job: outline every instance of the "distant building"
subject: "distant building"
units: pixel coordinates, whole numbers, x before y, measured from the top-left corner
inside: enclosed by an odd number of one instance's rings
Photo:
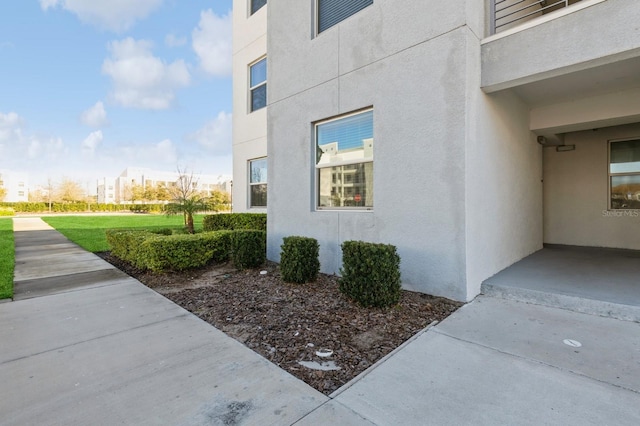
[[[155,187],[159,186],[168,188],[176,185],[180,175],[178,172],[172,172],[160,171],[144,168],[130,167],[126,169],[116,179],[104,178],[99,180],[97,185],[98,203],[126,203],[133,202],[131,194],[131,189],[135,187],[140,187],[144,190],[151,187]],[[214,191],[231,192],[231,177],[226,175],[213,175],[197,174],[193,173],[193,180],[197,190],[210,194]]]
[[[4,188],[6,192],[4,199],[0,200],[6,202],[27,202],[29,195],[29,183],[28,174],[26,173],[15,172],[7,170],[0,170],[0,188]]]
[[[116,203],[116,179],[107,178],[103,178],[98,180],[97,189],[97,202],[100,204],[111,204]]]

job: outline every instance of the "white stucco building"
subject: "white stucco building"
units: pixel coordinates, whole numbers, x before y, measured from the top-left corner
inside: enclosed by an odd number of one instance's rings
[[[160,185],[167,188],[175,186],[181,174],[176,171],[171,172],[154,170],[146,168],[128,167],[116,178],[104,178],[99,180],[97,185],[98,203],[126,203],[131,202],[130,188],[137,186],[144,188],[148,186],[153,187]],[[216,191],[231,192],[231,176],[223,175],[215,175],[197,174],[193,173],[193,181],[199,191],[206,193],[210,193]]]
[[[28,202],[29,192],[29,177],[27,173],[18,172],[2,169],[0,172],[0,188],[3,188],[7,192],[1,201],[8,202]]]
[[[338,273],[341,265],[341,242],[352,239],[394,244],[400,253],[403,287],[467,302],[478,294],[484,280],[543,247],[543,243],[640,250],[640,55],[640,3],[636,0],[517,1],[471,0],[273,0],[252,15],[245,0],[234,1],[234,211],[249,210],[251,185],[249,167],[251,160],[265,158],[268,171],[268,258],[278,261],[283,236],[302,235],[319,239],[322,272]],[[266,107],[251,112],[251,66],[266,56],[268,67],[268,95]]]
[[[267,59],[267,0],[233,0],[233,182],[232,203],[234,212],[252,211],[257,212],[266,212],[267,204]]]

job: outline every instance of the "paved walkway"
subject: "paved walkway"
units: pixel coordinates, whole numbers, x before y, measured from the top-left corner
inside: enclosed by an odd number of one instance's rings
[[[0,423],[12,425],[158,424],[361,425],[494,425],[498,424],[639,425],[640,419],[640,324],[488,297],[479,297],[437,326],[427,330],[328,399],[221,332],[92,255],[88,255],[35,218],[15,219],[16,261],[16,301],[0,304]]]

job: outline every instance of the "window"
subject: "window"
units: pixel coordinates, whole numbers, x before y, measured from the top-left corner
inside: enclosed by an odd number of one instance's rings
[[[365,111],[317,123],[315,127],[316,139],[317,208],[338,208],[371,209],[373,204],[373,110]]]
[[[373,0],[317,0],[317,23],[318,33],[322,32],[351,16],[370,5],[373,4]]]
[[[267,1],[268,0],[250,0],[251,6],[250,5],[251,11],[251,15],[253,15],[255,13],[264,6],[266,5]]]
[[[250,111],[252,112],[265,107],[267,103],[267,62],[265,57],[257,62],[250,66]]]
[[[249,171],[250,177],[249,181],[250,203],[250,207],[267,207],[267,158],[261,158],[249,162]]]
[[[18,191],[18,196],[22,197],[26,194],[25,193],[24,191]]]
[[[610,196],[610,209],[640,209],[640,140],[628,140],[626,141],[612,141],[609,145],[609,174]]]

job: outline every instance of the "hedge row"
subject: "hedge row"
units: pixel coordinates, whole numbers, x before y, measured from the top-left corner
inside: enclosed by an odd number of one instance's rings
[[[13,208],[9,207],[0,207],[0,216],[13,216],[15,215],[15,211]]]
[[[161,213],[164,209],[164,204],[99,204],[82,202],[70,203],[65,203],[53,202],[51,205],[51,212],[59,213],[70,212],[129,212],[127,211]],[[42,202],[14,202],[16,203],[1,202],[0,208],[13,208],[16,213],[40,213],[49,212],[49,204]]]
[[[203,230],[206,231],[228,230],[247,229],[267,231],[267,217],[266,213],[224,213],[222,214],[210,215],[203,217]]]
[[[150,270],[154,272],[179,271],[203,266],[210,262],[222,262],[232,259],[236,267],[240,269],[258,266],[264,263],[266,259],[266,235],[265,231],[247,230],[231,231],[225,230],[195,234],[171,235],[163,235],[147,231],[135,230],[106,230],[106,236],[113,255],[132,264],[141,270]]]

